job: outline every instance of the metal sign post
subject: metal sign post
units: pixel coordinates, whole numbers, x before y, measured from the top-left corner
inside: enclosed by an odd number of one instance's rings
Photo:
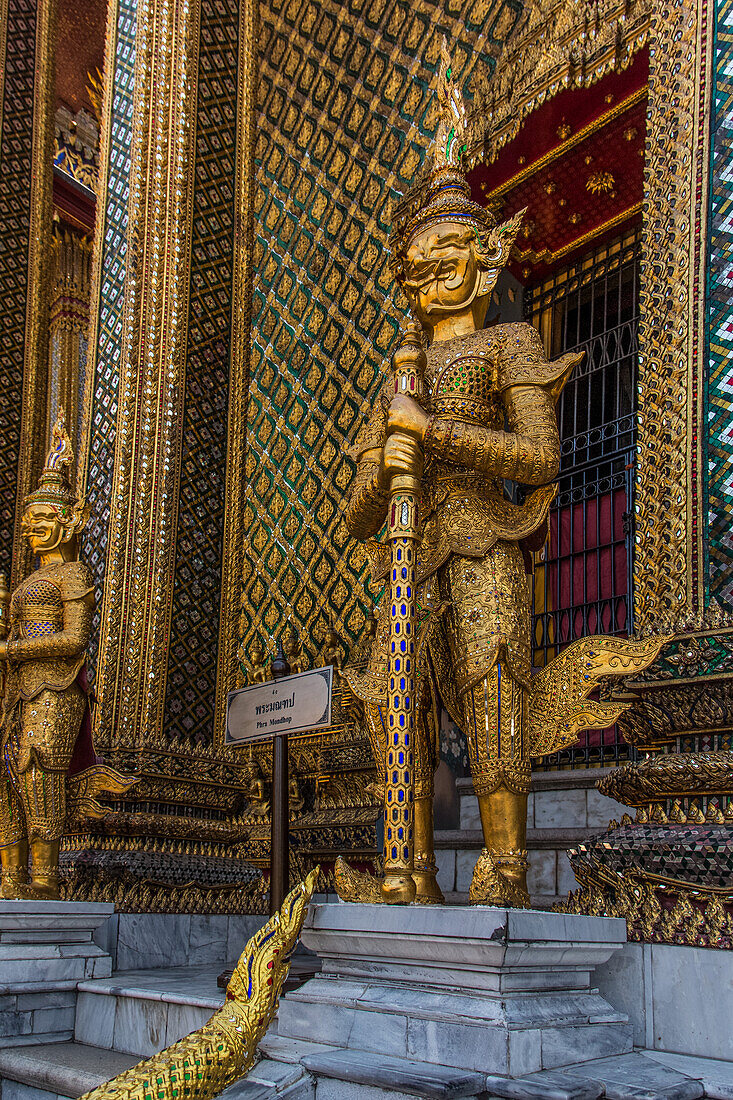
[[[288,676],[289,666],[280,651],[271,664],[273,680],[265,683],[258,683],[230,693],[228,701],[226,744],[241,746],[273,738],[273,761],[271,811],[270,887],[270,914],[278,911],[288,891],[289,881],[289,799],[288,736],[292,733],[324,728],[331,724],[333,666]]]

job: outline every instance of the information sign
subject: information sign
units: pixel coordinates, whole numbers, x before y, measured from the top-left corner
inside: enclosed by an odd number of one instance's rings
[[[230,692],[228,698],[226,743],[233,745],[247,744],[282,734],[291,734],[328,727],[331,723],[331,710],[333,666],[317,669],[284,677],[264,683],[255,684]]]

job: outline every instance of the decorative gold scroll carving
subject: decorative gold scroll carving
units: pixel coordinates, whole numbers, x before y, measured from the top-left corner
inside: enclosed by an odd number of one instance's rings
[[[567,899],[553,907],[553,911],[626,918],[627,936],[630,941],[728,949],[733,949],[733,894],[729,890],[719,894],[679,886],[669,887],[642,878],[611,882],[597,870],[575,869],[582,888],[569,894]]]
[[[191,169],[195,114],[199,3],[148,1],[138,4],[132,158],[130,177],[127,278],[120,373],[113,500],[110,518],[97,684],[99,702],[97,731],[101,744],[109,744],[120,725],[135,730],[140,743],[160,730],[164,697],[180,452],[179,440],[185,354],[193,173]]]
[[[30,570],[29,550],[20,536],[22,502],[36,484],[46,446],[46,405],[45,398],[48,346],[50,236],[52,211],[52,158],[54,138],[55,56],[57,17],[57,0],[46,0],[36,6],[35,77],[27,297],[25,333],[23,398],[13,547],[12,589]]]
[[[601,793],[614,799],[621,804],[634,807],[698,794],[722,796],[733,794],[733,754],[729,751],[709,752],[656,754],[639,762],[628,762],[602,778],[597,785]]]

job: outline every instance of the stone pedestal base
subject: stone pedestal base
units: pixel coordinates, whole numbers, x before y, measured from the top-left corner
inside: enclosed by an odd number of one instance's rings
[[[108,977],[111,973],[111,958],[92,941],[94,931],[113,914],[113,904],[23,900],[19,901],[0,901],[0,1045],[4,1047],[32,1043],[63,1041],[73,1038],[77,982],[91,977]]]
[[[624,920],[483,907],[443,907],[325,904],[312,906],[301,939],[322,958],[323,972],[281,1000],[277,1036],[469,1070],[514,1076],[628,1052],[632,1049],[632,1030],[626,1016],[615,1011],[591,985],[592,970],[626,943]]]

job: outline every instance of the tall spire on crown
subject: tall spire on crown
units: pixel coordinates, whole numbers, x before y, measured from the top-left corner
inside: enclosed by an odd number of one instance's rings
[[[444,36],[441,46],[441,57],[436,95],[440,114],[440,119],[428,161],[428,170],[395,207],[392,213],[392,232],[390,236],[391,266],[398,282],[403,280],[405,253],[411,239],[422,228],[448,221],[464,223],[474,231],[494,272],[494,282],[499,270],[508,260],[525,211],[521,211],[499,226],[491,211],[472,200],[471,189],[462,166],[463,156],[468,146],[469,129],[467,112],[460,86],[456,80],[448,43]]]
[[[435,141],[435,147],[433,152],[434,168],[439,169],[447,167],[460,168],[463,154],[466,150],[467,125],[466,120],[466,108],[460,88],[453,78],[453,66],[445,35],[441,44],[441,61],[438,80],[438,100],[441,113],[441,118]]]
[[[425,225],[451,217],[468,221],[482,233],[494,227],[496,223],[490,211],[471,200],[471,190],[462,167],[462,158],[467,146],[468,130],[467,113],[461,90],[456,79],[447,40],[443,38],[436,96],[440,115],[439,123],[429,156],[427,176],[409,191],[393,211],[391,245],[395,260],[399,267],[399,253],[416,231]]]

